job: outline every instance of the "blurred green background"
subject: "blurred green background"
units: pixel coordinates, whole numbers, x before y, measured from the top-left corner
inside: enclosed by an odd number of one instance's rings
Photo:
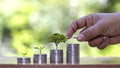
[[[49,54],[49,50],[55,48],[55,45],[51,43],[48,43],[47,40],[48,36],[54,33],[60,33],[65,35],[68,27],[71,22],[76,19],[84,16],[88,14],[99,12],[108,12],[106,13],[113,12],[119,12],[120,10],[120,0],[0,0],[0,56],[6,56],[10,57],[17,56],[21,56],[21,53],[23,53],[27,52],[27,56],[31,56],[35,53],[37,53],[40,51],[36,51],[34,48],[35,46],[39,46],[39,45],[47,47],[41,52]],[[95,57],[106,56],[120,56],[120,45],[118,44],[114,46],[110,46],[103,50],[99,50],[96,48],[92,48],[88,46],[87,42],[79,42],[74,39],[70,39],[64,44],[62,43],[60,47],[61,50],[61,48],[65,50],[66,44],[67,44],[70,43],[79,43],[80,45],[80,56],[83,57],[87,57],[91,56]],[[79,33],[77,32],[76,32],[75,36]]]

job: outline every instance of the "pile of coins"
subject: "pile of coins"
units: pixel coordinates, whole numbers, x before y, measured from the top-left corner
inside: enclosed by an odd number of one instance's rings
[[[79,64],[79,44],[67,44],[67,45],[66,49],[67,47],[66,52],[66,63],[71,64]],[[63,50],[58,50],[60,49],[56,50],[50,50],[50,64],[63,64],[63,57],[64,53],[63,55]],[[33,63],[36,64],[47,64],[47,54],[34,54],[33,59]],[[27,58],[23,57],[21,58],[17,58],[17,63],[20,64],[30,64],[31,62],[31,58],[27,57],[29,58],[25,57]]]

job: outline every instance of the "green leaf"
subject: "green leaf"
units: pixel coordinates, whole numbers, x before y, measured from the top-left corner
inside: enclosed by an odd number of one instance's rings
[[[23,56],[27,55],[27,53],[22,53]]]
[[[38,47],[34,47],[34,49],[40,49]]]
[[[51,35],[50,35],[48,39],[48,42],[53,42],[58,44],[62,42],[64,42],[64,44],[67,39],[63,34],[55,33]]]

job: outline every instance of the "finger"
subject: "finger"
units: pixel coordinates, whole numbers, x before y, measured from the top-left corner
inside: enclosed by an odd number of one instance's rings
[[[85,25],[85,20],[86,22],[85,18],[80,18],[80,19],[73,21],[71,25],[69,27],[67,31],[67,37],[72,37],[72,36],[79,28],[83,28]]]
[[[108,46],[110,41],[109,37],[104,38],[104,40],[106,41],[101,44],[102,45],[97,46],[98,49],[102,50]]]
[[[69,27],[67,31],[66,37],[67,36],[68,37],[72,37],[72,36],[77,30],[86,26],[87,27],[91,26],[92,24],[93,26],[94,21],[93,17],[96,15],[92,14],[87,16],[86,16],[82,18],[76,20],[72,22],[72,23]]]
[[[102,35],[103,31],[104,33],[104,29],[105,27],[100,23],[104,21],[101,21],[103,20],[99,21],[94,25],[88,28],[81,32],[80,33],[77,37],[77,40],[80,41],[88,41],[95,38],[96,37]]]
[[[111,37],[109,41],[110,44],[116,44],[120,43],[120,36],[114,36],[116,37]]]
[[[101,49],[101,50],[105,48],[109,45],[112,44],[116,44],[120,43],[120,36],[115,36],[117,37],[112,37],[108,38],[110,37],[103,38],[106,40],[102,45],[98,46],[96,47],[100,49]]]
[[[99,36],[101,37],[98,37],[88,42],[89,44],[89,46],[94,47],[96,47],[100,45],[105,41],[103,36]]]

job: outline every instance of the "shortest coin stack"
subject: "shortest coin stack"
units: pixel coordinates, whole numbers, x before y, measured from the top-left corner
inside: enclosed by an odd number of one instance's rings
[[[28,57],[19,57],[21,58],[17,58],[17,63],[20,64],[30,64],[31,63],[31,59]]]

